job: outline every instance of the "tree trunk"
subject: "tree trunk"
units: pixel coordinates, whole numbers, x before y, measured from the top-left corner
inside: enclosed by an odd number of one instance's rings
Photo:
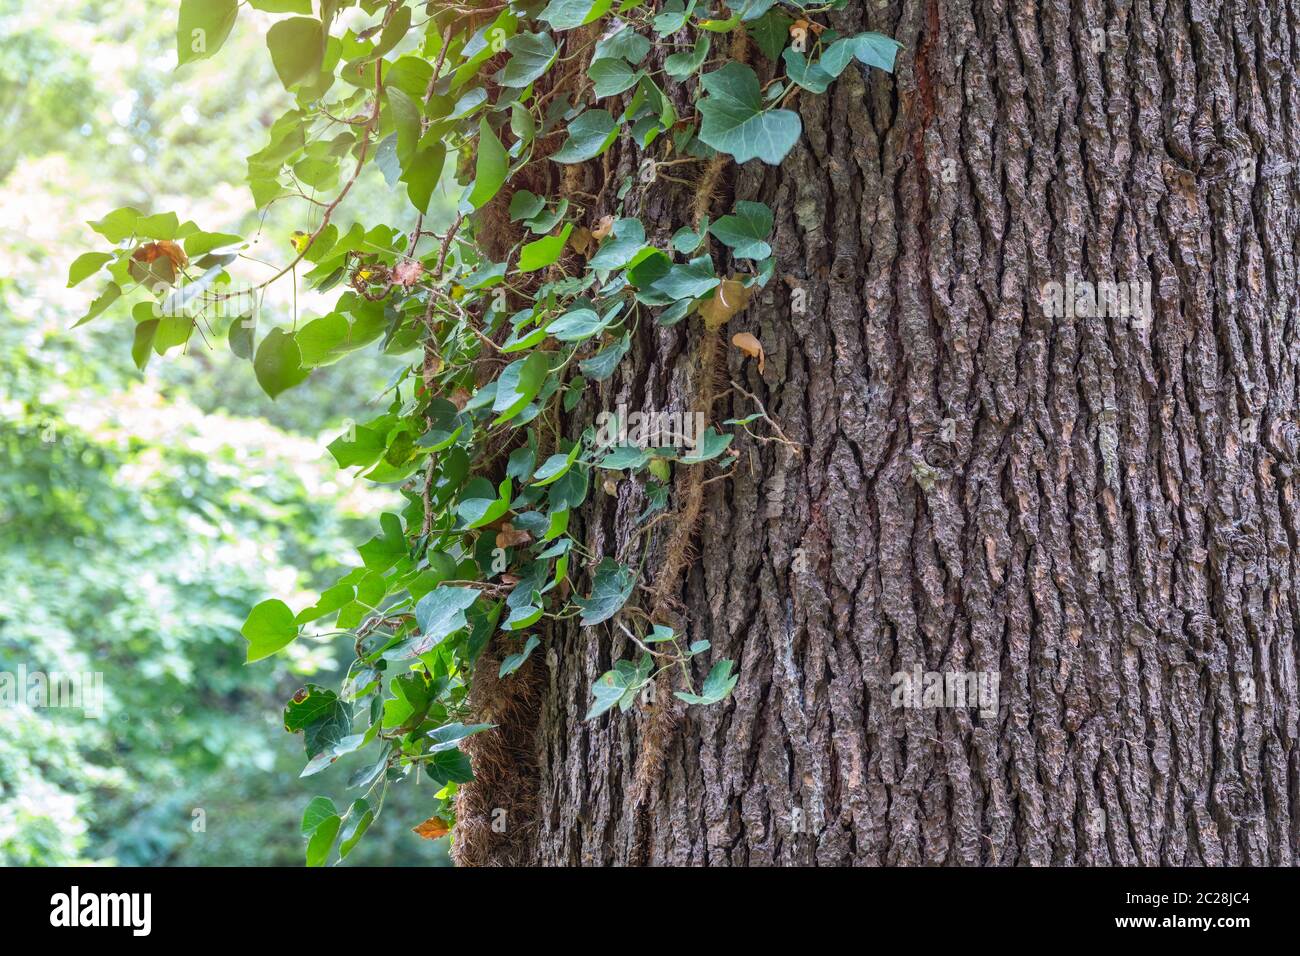
[[[989,0],[866,0],[828,18],[839,31],[878,30],[903,42],[895,76],[852,66],[825,96],[799,95],[805,135],[782,167],[726,167],[710,215],[729,213],[733,198],[765,200],[775,211],[776,278],[723,330],[714,424],[758,412],[752,393],[797,449],[739,434],[731,477],[706,484],[690,562],[673,589],[668,618],[712,647],[695,666],[697,686],[713,660],[735,658],[740,682],[723,705],[684,707],[662,682],[650,704],[585,721],[592,683],[616,661],[639,653],[616,625],[554,628],[532,663],[536,694],[511,733],[523,735],[528,804],[507,851],[486,842],[472,863],[733,865],[1292,864],[1300,845],[1300,753],[1296,749],[1299,589],[1297,255],[1300,4],[1209,0],[1011,4]],[[643,320],[622,370],[573,412],[571,438],[602,409],[695,410],[705,331],[697,315],[669,329]],[[640,559],[636,520],[646,501],[637,481],[620,481],[613,495],[593,486],[579,534],[592,553]],[[997,674],[997,706],[900,706],[896,673]],[[1150,319],[1045,308],[1043,288],[1113,280],[1150,290]],[[660,243],[691,218],[692,191],[662,181],[633,196]],[[612,212],[616,185],[645,155],[620,142],[607,169],[583,169],[584,188]],[[742,330],[763,342],[764,369],[729,343]],[[653,583],[668,533],[654,534],[642,581]],[[670,511],[680,513],[688,469],[678,467]]]

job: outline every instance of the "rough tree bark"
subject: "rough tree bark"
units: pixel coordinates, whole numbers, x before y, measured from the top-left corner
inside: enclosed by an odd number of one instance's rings
[[[758,396],[801,452],[739,436],[733,477],[707,485],[694,558],[675,593],[688,638],[712,641],[708,659],[736,658],[741,681],[725,705],[671,710],[662,769],[644,795],[636,785],[651,709],[583,721],[593,680],[635,649],[615,627],[554,629],[535,661],[536,694],[511,731],[526,755],[528,806],[508,851],[483,844],[474,863],[727,865],[1292,864],[1300,847],[1300,754],[1297,750],[1298,464],[1297,212],[1300,208],[1300,3],[1125,0],[1012,4],[988,0],[865,0],[828,19],[839,30],[877,29],[903,42],[895,77],[854,67],[823,97],[799,96],[805,136],[779,170],[753,163],[725,171],[714,217],[736,198],[762,199],[776,211],[777,278],[724,332],[752,331],[766,347],[765,371],[726,344],[724,376]],[[574,413],[572,436],[601,408],[690,409],[703,329],[695,317],[670,329],[643,322],[622,373]],[[891,674],[921,669],[999,672],[1001,697],[995,719],[969,709],[894,707]],[[1152,321],[1044,315],[1039,290],[1069,277],[1151,282]],[[645,502],[633,481],[611,496],[594,487],[580,535],[595,554],[618,554]],[[661,182],[640,199],[661,240],[689,219],[690,191]],[[756,411],[735,389],[709,410],[713,422]],[[620,143],[608,169],[614,181],[635,170],[641,154]],[[595,168],[581,187],[599,195],[605,173]],[[613,186],[591,218],[612,212]]]

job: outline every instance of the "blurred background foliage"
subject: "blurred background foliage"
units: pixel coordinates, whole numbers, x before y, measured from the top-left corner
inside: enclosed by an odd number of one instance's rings
[[[208,228],[259,237],[250,255],[274,264],[288,260],[292,231],[311,228],[309,205],[275,204],[263,222],[251,217],[244,162],[291,100],[274,76],[255,16],[243,17],[219,58],[175,69],[173,0],[0,0],[0,278],[0,671],[103,672],[106,709],[98,721],[71,710],[0,706],[0,864],[301,865],[299,814],[309,797],[323,792],[346,806],[348,766],[302,780],[303,744],[281,728],[281,705],[306,678],[331,686],[340,680],[333,638],[297,643],[271,660],[247,667],[240,626],[250,605],[272,595],[305,605],[340,573],[354,543],[366,540],[385,498],[336,468],[323,446],[351,420],[374,414],[384,385],[403,359],[377,354],[318,370],[307,383],[271,402],[258,387],[249,364],[195,336],[188,347],[137,372],[130,359],[131,320],[123,311],[70,333],[86,303],[84,290],[65,290],[66,267],[89,243],[85,222],[123,205],[176,211]],[[424,841],[408,831],[434,790],[417,784],[398,788],[348,864],[446,864],[446,841]],[[359,182],[347,205],[402,228],[409,206],[374,172]],[[268,298],[262,328],[328,310],[280,282]]]

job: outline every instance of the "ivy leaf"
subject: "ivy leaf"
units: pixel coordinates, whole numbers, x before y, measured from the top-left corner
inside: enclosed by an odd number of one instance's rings
[[[618,364],[630,349],[630,334],[625,332],[622,336],[591,357],[579,362],[579,369],[584,376],[595,381],[601,381],[608,378],[612,375]]]
[[[417,673],[409,673],[395,678],[389,682],[389,691],[393,696],[385,700],[382,727],[388,729],[415,725],[424,719],[432,702],[430,685]]]
[[[504,9],[494,20],[482,24],[460,50],[461,63],[451,78],[450,89],[457,90],[472,78],[476,77],[482,64],[501,50],[499,41],[515,34],[519,19],[508,9]],[[336,4],[340,0],[322,0],[323,3]]]
[[[631,568],[605,557],[596,568],[591,595],[587,598],[575,597],[574,602],[584,611],[580,622],[581,626],[592,626],[608,619],[618,612],[630,597],[635,586],[636,575]]]
[[[497,391],[493,399],[493,411],[498,413],[493,426],[516,417],[541,390],[550,369],[550,360],[545,352],[533,352],[527,358],[506,365],[497,381]]]
[[[159,319],[150,319],[137,323],[134,333],[132,348],[132,356],[134,363],[139,370],[143,371],[151,357],[155,338],[160,323]]]
[[[503,630],[511,631],[527,629],[537,622],[543,613],[543,608],[528,605],[512,608],[508,619],[501,626]]]
[[[700,247],[708,231],[709,221],[706,217],[700,224],[698,231],[688,226],[684,226],[677,230],[671,238],[671,244],[674,250],[686,255],[693,253]]]
[[[593,54],[593,63],[608,58],[621,58],[634,67],[642,61],[651,49],[651,41],[629,26],[624,25],[617,32],[599,41]]]
[[[903,47],[900,42],[878,33],[868,32],[853,38],[855,45],[855,55],[864,64],[892,73],[894,69],[897,52]]]
[[[567,141],[550,157],[556,162],[568,164],[584,162],[602,154],[611,146],[617,136],[618,126],[612,115],[608,111],[592,109],[581,114],[569,125]]]
[[[535,463],[537,449],[530,444],[521,446],[513,451],[507,460],[506,475],[517,480],[523,480],[532,473]],[[535,440],[535,436],[529,431],[530,442]]]
[[[661,36],[666,36],[681,30],[695,8],[696,0],[690,0],[686,3],[681,0],[666,0],[659,14],[655,16],[652,22],[654,31]]]
[[[367,830],[375,818],[374,810],[370,808],[369,802],[363,798],[354,801],[347,814],[347,823],[340,835],[340,858],[345,859]]]
[[[325,45],[325,32],[321,21],[308,17],[293,17],[273,24],[267,32],[266,41],[277,73],[285,89],[291,89],[303,80],[315,78],[321,69]]]
[[[731,660],[722,660],[713,666],[703,684],[700,695],[678,691],[673,695],[689,704],[707,705],[719,702],[729,696],[738,681],[739,675],[731,676],[731,670],[735,662]]]
[[[545,207],[546,201],[544,197],[538,196],[527,190],[518,190],[514,194],[509,205],[509,214],[511,221],[530,220],[538,216]]]
[[[342,822],[340,817],[336,815],[329,817],[316,827],[310,836],[306,853],[306,866],[311,867],[323,866],[327,860]]]
[[[91,228],[110,242],[115,244],[123,241],[136,233],[137,225],[143,215],[137,210],[131,207],[122,207],[109,213],[99,220],[89,222]]]
[[[475,180],[466,200],[470,208],[477,210],[481,208],[496,195],[506,179],[509,161],[508,155],[485,117],[480,121]]]
[[[545,32],[536,34],[527,33],[514,36],[506,43],[506,48],[513,56],[497,75],[497,80],[501,85],[511,88],[524,88],[546,73],[554,63],[558,55],[557,47],[550,34]]]
[[[271,330],[259,346],[254,361],[255,376],[263,389],[273,399],[283,392],[305,380],[310,372],[303,368],[300,349],[293,335],[277,328]]]
[[[782,55],[790,79],[804,89],[819,95],[825,92],[833,81],[836,78],[819,63],[809,63],[803,53],[788,47]]]
[[[497,380],[493,408],[498,415],[494,425],[515,417],[539,392],[550,368],[548,355],[543,352],[533,352],[523,360],[518,360],[505,368]]]
[[[720,280],[714,272],[712,258],[707,255],[702,255],[685,264],[677,263],[673,264],[665,275],[654,282],[650,287],[650,291],[660,293],[674,299],[689,299],[698,298],[718,286]]]
[[[457,505],[456,513],[468,530],[489,524],[503,516],[509,508],[511,491],[511,483],[509,477],[498,486],[496,497],[463,497]],[[490,494],[492,490],[490,483],[480,479],[478,483]],[[468,488],[474,488],[476,482],[471,482]]]
[[[423,214],[427,213],[433,192],[440,180],[446,156],[446,146],[441,142],[437,142],[429,146],[416,149],[408,161],[402,164],[402,174],[399,180],[406,183],[408,199],[415,208]]]
[[[357,549],[366,568],[378,572],[385,572],[408,554],[408,548],[399,515],[391,513],[383,513],[380,518],[382,532]]]
[[[538,16],[539,20],[549,23],[554,30],[561,31],[573,29],[591,22],[605,15],[612,5],[612,0],[552,0]]]
[[[585,469],[571,469],[551,486],[548,501],[553,509],[568,508],[578,508],[586,498],[588,491],[588,479]]]
[[[789,39],[789,28],[794,21],[785,11],[778,8],[766,10],[746,26],[746,31],[767,59],[774,62],[780,57],[781,53]],[[747,21],[752,18],[742,15],[742,19]]]
[[[380,59],[397,46],[410,30],[412,15],[410,8],[401,5],[392,15],[388,23],[384,28],[377,44],[364,59],[367,63]],[[310,8],[300,12],[311,13]]]
[[[864,33],[856,36],[838,39],[827,47],[816,62],[810,63],[803,53],[787,48],[782,55],[790,79],[802,87],[816,94],[822,94],[855,57],[868,66],[873,66],[892,73],[897,52],[901,45],[891,38],[875,33]]]
[[[670,307],[664,310],[657,318],[657,322],[664,326],[674,325],[687,315],[691,308],[696,303],[692,300],[679,300]]]
[[[283,717],[285,731],[291,733],[303,732],[306,752],[309,759],[334,750],[350,732],[352,719],[352,709],[332,691],[314,684],[308,684],[297,692],[286,704]]]
[[[307,323],[293,335],[299,346],[301,363],[305,368],[313,368],[333,363],[347,353],[350,340],[350,324],[344,316],[336,312],[313,320]]]
[[[626,266],[645,245],[645,234],[643,225],[637,218],[618,219],[612,226],[612,236],[603,243],[598,251],[588,262],[590,268],[605,271],[609,271]]]
[[[529,636],[522,650],[518,653],[509,655],[503,659],[499,669],[498,678],[502,678],[517,671],[527,660],[534,649],[540,645],[540,640],[535,636]]]
[[[112,254],[99,252],[88,252],[79,256],[70,266],[67,287],[71,288],[95,274],[108,262],[114,258]]]
[[[532,143],[535,138],[537,125],[535,119],[529,109],[519,102],[511,102],[511,128],[522,145],[511,149],[516,150]]]
[[[643,643],[661,643],[674,640],[675,636],[675,632],[670,627],[663,625],[654,625],[652,629],[652,633],[643,638]]]
[[[567,532],[571,513],[570,509],[559,509],[550,511],[548,525],[545,533],[541,539],[542,543],[552,541]],[[563,560],[567,563],[567,555]]]
[[[562,199],[554,208],[538,214],[529,219],[525,223],[533,234],[542,234],[549,233],[568,211],[569,203],[568,199]]]
[[[701,33],[697,39],[692,50],[687,53],[675,53],[667,57],[664,64],[664,70],[667,75],[679,80],[683,80],[692,75],[701,67],[707,57],[711,43],[709,33]]]
[[[447,119],[456,120],[469,116],[487,101],[487,91],[481,87],[474,87],[462,95],[457,101]]]
[[[548,334],[563,342],[573,342],[582,341],[600,332],[608,323],[590,308],[581,307],[570,310],[550,324],[547,328]]]
[[[305,809],[301,824],[301,832],[303,836],[309,836],[323,823],[331,817],[337,817],[339,814],[332,800],[324,796],[317,796],[311,800]]]
[[[312,9],[312,0],[248,0],[250,6],[255,9],[272,13],[294,13],[309,14]]]
[[[719,19],[712,19],[706,18],[697,20],[698,25],[705,30],[714,33],[728,33],[734,31],[741,22],[739,15],[735,14],[725,20]]]
[[[241,633],[249,643],[247,650],[246,663],[252,663],[270,656],[285,647],[297,637],[298,629],[292,610],[281,600],[271,599],[257,604],[249,613],[241,629]]]
[[[189,235],[184,239],[186,253],[192,260],[216,250],[230,250],[230,248],[242,245],[244,241],[242,237],[237,235],[224,233],[210,233],[200,231]]]
[[[765,241],[773,229],[773,211],[765,204],[760,202],[738,201],[735,205],[734,214],[721,217],[708,231],[731,250],[735,259],[766,260],[772,253],[770,245]]]
[[[734,438],[733,434],[722,435],[710,425],[700,437],[690,454],[681,458],[682,464],[695,464],[713,459],[722,454],[729,446]]]
[[[697,104],[702,117],[699,139],[708,146],[733,156],[738,163],[757,158],[771,165],[778,165],[798,141],[803,126],[797,113],[782,109],[764,110],[758,78],[753,69],[739,62],[729,62],[719,70],[705,75],[701,82],[708,95]]]
[[[431,648],[452,634],[467,626],[466,612],[479,597],[479,591],[473,588],[439,586],[418,601],[415,608],[416,619],[422,635]]]
[[[652,247],[648,247],[637,253],[627,267],[626,274],[628,282],[637,289],[648,289],[657,281],[667,275],[672,266],[672,261],[664,252]]]
[[[237,0],[182,0],[176,32],[178,67],[188,62],[211,57],[220,49],[229,35],[237,17]]]
[[[592,692],[595,699],[584,719],[591,720],[603,714],[617,704],[624,711],[630,707],[637,693],[648,681],[653,669],[653,660],[649,654],[644,654],[637,664],[626,660],[617,662],[614,669],[603,674],[592,686]]]
[[[426,736],[432,741],[430,752],[439,752],[455,748],[460,741],[481,732],[494,728],[496,724],[482,723],[469,725],[459,722],[451,722],[428,732]]]
[[[582,446],[579,441],[567,454],[559,453],[550,456],[536,471],[533,475],[533,485],[544,486],[552,483],[560,478],[575,462]]]
[[[503,281],[507,270],[507,262],[497,263],[485,262],[470,275],[465,277],[463,281],[463,287],[468,290],[476,290],[488,288],[498,284]]]
[[[857,37],[838,39],[824,49],[816,64],[833,77],[837,78],[854,58],[859,41]]]
[[[146,216],[141,216],[136,220],[134,228],[138,235],[149,238],[168,241],[176,239],[180,230],[180,222],[175,212],[167,212]]]
[[[777,0],[745,0],[739,11],[740,20],[748,22],[763,17],[775,4]]]
[[[423,765],[431,780],[440,788],[450,783],[468,783],[474,779],[472,767],[468,757],[458,749],[435,752],[434,756]]]
[[[517,269],[518,273],[529,273],[546,267],[558,260],[574,227],[572,223],[567,223],[559,235],[545,237],[522,246]]]
[[[386,447],[382,434],[364,426],[358,426],[328,444],[327,449],[335,459],[340,468],[346,468],[358,465],[367,467],[375,463],[383,453]]]
[[[620,94],[635,85],[642,75],[620,58],[612,57],[594,61],[589,68],[588,74],[592,82],[595,96],[599,99]]]
[[[599,463],[599,468],[618,471],[639,469],[649,461],[650,457],[649,452],[635,445],[617,445]]]
[[[522,327],[514,331],[511,335],[500,347],[500,351],[504,354],[527,350],[535,347],[546,339],[546,331],[544,327],[534,328],[525,331]]]

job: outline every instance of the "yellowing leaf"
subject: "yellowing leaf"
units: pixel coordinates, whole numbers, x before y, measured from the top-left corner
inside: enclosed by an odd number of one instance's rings
[[[593,231],[583,227],[579,227],[572,233],[571,244],[575,251],[586,258],[590,258],[595,246],[594,238],[598,238]]]
[[[747,306],[751,293],[740,281],[733,279],[725,279],[720,283],[714,296],[701,302],[698,309],[708,328],[713,329],[723,326],[735,315]]]

